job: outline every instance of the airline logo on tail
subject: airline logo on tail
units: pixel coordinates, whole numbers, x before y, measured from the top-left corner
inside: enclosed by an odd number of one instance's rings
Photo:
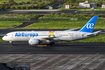
[[[92,33],[97,20],[98,16],[95,16],[91,18],[88,22],[80,31],[81,32],[87,32]]]
[[[94,23],[91,23],[87,24],[87,29],[93,29],[94,27]]]

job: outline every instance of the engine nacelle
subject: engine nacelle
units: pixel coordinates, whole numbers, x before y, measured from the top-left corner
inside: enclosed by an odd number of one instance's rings
[[[39,39],[32,38],[28,41],[29,45],[38,45],[40,41]]]

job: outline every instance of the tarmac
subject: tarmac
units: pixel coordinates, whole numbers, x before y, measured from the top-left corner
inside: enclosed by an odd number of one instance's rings
[[[104,54],[101,54],[97,52],[98,53],[92,54],[29,54],[31,53],[23,54],[0,54],[0,62],[3,63],[10,64],[23,62],[24,63],[28,63],[30,67],[30,70],[104,70],[105,68],[105,58]],[[8,64],[8,68],[9,66],[12,68],[12,66],[15,66],[13,65],[11,66],[9,65]],[[25,67],[24,65],[23,67]]]
[[[74,14],[82,14],[80,13],[85,14],[94,14],[92,13],[97,14],[105,14],[105,11],[77,11],[77,13],[74,12],[77,10],[48,10],[44,9],[46,10],[10,10],[0,11],[0,14],[33,14],[44,15],[53,14],[57,14],[55,13],[60,14],[65,13],[65,14],[69,13]]]

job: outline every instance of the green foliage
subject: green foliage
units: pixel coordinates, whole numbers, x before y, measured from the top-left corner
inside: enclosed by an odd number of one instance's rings
[[[58,13],[54,14],[46,15],[42,18],[50,18],[48,19],[55,18],[61,18],[65,17],[66,19],[66,17],[71,18],[90,18],[96,15],[99,15],[99,17],[105,17],[105,14],[89,14],[91,15],[85,14],[76,14],[78,15],[71,14],[67,14],[61,13],[63,14],[56,14]]]
[[[14,2],[14,0],[9,0],[9,2]]]
[[[25,7],[21,6],[21,10],[22,9]]]
[[[10,9],[13,9],[15,7],[11,6]]]
[[[34,3],[35,4],[37,4],[36,0]]]
[[[36,9],[41,8],[50,4],[55,3],[56,0],[52,0],[51,2],[49,1],[45,1],[39,0],[42,2],[38,2],[38,0],[9,0],[11,1],[6,0],[4,1],[2,0],[2,2],[0,2],[0,4],[4,5],[6,8],[7,9]],[[25,5],[28,4],[27,6]],[[7,8],[7,6],[8,6],[8,7]]]
[[[102,43],[105,43],[105,34],[101,35],[100,35],[93,37],[81,40],[71,41],[72,42],[79,42],[88,43],[92,42],[90,43],[100,43],[98,42]]]
[[[11,8],[9,6],[5,6],[6,10],[7,9]]]
[[[31,5],[31,9],[34,9],[34,5]]]
[[[1,2],[0,2],[1,5],[3,3]]]
[[[0,15],[0,21],[27,21],[31,18],[36,18],[40,16],[41,15],[37,15],[33,14],[33,15],[28,14],[30,15],[22,14],[12,14],[6,15],[7,14],[3,15]]]
[[[26,9],[29,9],[28,5],[27,7],[26,5]]]
[[[74,5],[76,6],[77,5],[76,0],[67,0],[67,2],[62,5],[65,6],[66,4],[70,4],[71,6]]]
[[[71,18],[68,18],[67,19],[65,18],[59,19],[61,18],[57,19],[58,18],[53,19],[47,18],[48,19],[43,19],[43,18],[42,16],[39,20],[39,22],[35,23],[28,27],[25,27],[25,29],[67,29],[78,28],[82,28],[91,18],[92,17],[88,18],[80,18],[77,20],[71,20]],[[95,29],[105,29],[105,25],[104,27],[105,23],[104,25],[105,19],[105,18],[103,18],[99,17],[96,23]],[[76,19],[74,18],[72,18],[72,19]],[[24,29],[24,28],[23,27],[23,29]]]
[[[0,21],[0,29],[7,28],[9,28],[22,24],[22,22],[16,21]]]
[[[15,9],[18,9],[20,7],[16,6],[15,5]]]
[[[27,2],[27,4],[30,4],[30,2]]]
[[[3,5],[1,5],[0,8],[0,10],[3,10]]]

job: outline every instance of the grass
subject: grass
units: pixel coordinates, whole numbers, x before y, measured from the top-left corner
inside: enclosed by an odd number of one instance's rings
[[[92,11],[91,7],[90,9],[81,9],[77,7],[77,8],[70,8],[70,9],[66,9],[63,7],[58,9],[58,10],[77,10],[77,11]],[[97,9],[94,9],[94,11],[105,11],[105,9],[103,9],[101,8],[99,9],[98,7]],[[77,9],[78,8],[78,9]]]
[[[105,34],[101,35],[100,35],[93,37],[80,40],[72,41],[70,42],[78,42],[89,43],[89,42],[94,43],[100,42],[101,43],[105,43]]]
[[[2,37],[0,37],[0,42],[7,42],[3,40],[2,41]]]
[[[76,8],[72,8],[72,7],[69,9],[65,9],[65,7],[62,7],[57,10],[72,10],[83,11],[91,11],[93,9],[81,9],[77,7]]]
[[[7,28],[9,28],[22,24],[21,22],[17,21],[0,21],[0,29]]]
[[[94,11],[105,11],[105,9],[97,9]]]
[[[68,29],[77,28],[81,28],[88,22],[90,18],[89,19],[85,19],[71,20],[61,20],[63,19],[59,20],[61,19],[55,20],[51,19],[53,20],[49,19],[42,19],[44,20],[41,19],[37,22],[29,26],[21,28],[19,29]],[[22,24],[22,22],[18,21],[0,21],[0,29],[9,28]],[[96,29],[105,29],[105,26],[104,21],[105,23],[105,18],[101,18],[99,17],[96,23],[95,28]]]
[[[48,20],[39,20],[38,22],[31,25],[27,27],[21,28],[22,29],[67,29],[78,28],[82,28],[89,20],[90,19],[86,20],[82,20],[84,19],[78,20],[50,20],[46,19]],[[103,19],[98,19],[95,26],[95,29],[105,29],[105,23],[104,25],[105,20]]]

